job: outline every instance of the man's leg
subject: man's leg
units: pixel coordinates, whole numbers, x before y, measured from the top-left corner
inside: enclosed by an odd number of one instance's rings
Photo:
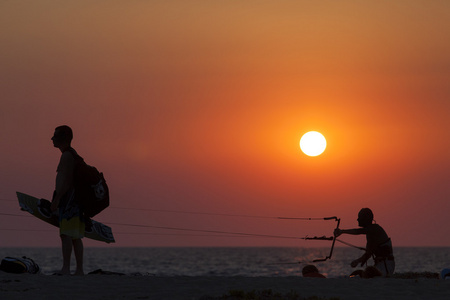
[[[82,239],[73,239],[72,241],[74,249],[74,252],[76,260],[76,266],[77,264],[75,275],[84,275],[83,262],[83,255],[84,249]]]
[[[72,238],[69,236],[65,235],[61,235],[62,250],[63,258],[63,266],[60,273],[63,275],[70,275],[70,262],[72,250]]]

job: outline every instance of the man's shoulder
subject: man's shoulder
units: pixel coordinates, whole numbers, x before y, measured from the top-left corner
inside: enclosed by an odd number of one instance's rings
[[[79,158],[80,157],[76,150],[73,148],[69,148],[63,152],[62,155],[63,156],[71,157],[75,159]]]
[[[375,223],[371,224],[368,228],[368,231],[375,233],[384,232],[384,229],[379,225]]]
[[[59,163],[57,168],[57,172],[67,172],[65,171],[71,172],[75,166],[75,160],[72,154],[69,153],[71,152],[66,151],[61,154],[61,155]]]
[[[70,151],[65,151],[61,154],[60,163],[61,164],[65,165],[69,164],[73,164],[75,160],[74,154]]]
[[[379,228],[383,229],[382,228],[379,224],[375,223],[371,224],[371,227],[375,229],[381,229]]]

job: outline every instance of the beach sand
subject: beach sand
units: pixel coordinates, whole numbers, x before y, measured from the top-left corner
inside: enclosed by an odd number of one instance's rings
[[[423,278],[413,279],[381,278],[368,279],[354,278],[336,278],[328,279],[292,277],[171,277],[116,275],[57,276],[53,275],[13,274],[0,272],[0,299],[144,299],[202,299],[206,296],[217,297],[227,294],[232,290],[253,291],[271,290],[275,293],[287,294],[292,291],[302,297],[318,296],[327,299],[331,297],[337,297],[341,299],[450,299],[450,280],[444,280]]]

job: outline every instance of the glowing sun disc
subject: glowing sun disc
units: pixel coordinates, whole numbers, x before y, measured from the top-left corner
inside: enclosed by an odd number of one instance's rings
[[[316,131],[311,131],[306,133],[302,136],[302,137],[300,141],[300,147],[303,152],[304,153],[309,156],[317,156],[323,153],[326,148],[327,143],[325,137],[320,133]]]

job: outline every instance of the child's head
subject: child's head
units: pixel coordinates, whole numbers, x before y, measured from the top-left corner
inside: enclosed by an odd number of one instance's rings
[[[308,274],[315,273],[319,273],[319,272],[316,266],[312,265],[307,265],[302,269],[302,273],[304,277],[305,276]]]

